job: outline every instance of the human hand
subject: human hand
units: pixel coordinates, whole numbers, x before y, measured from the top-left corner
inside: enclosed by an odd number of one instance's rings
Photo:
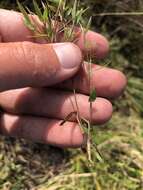
[[[0,9],[0,33],[1,37],[0,52],[0,105],[3,111],[0,121],[0,129],[2,134],[30,139],[34,141],[39,141],[62,147],[80,147],[83,141],[83,137],[78,124],[74,121],[68,121],[62,126],[59,125],[61,121],[73,110],[70,99],[74,100],[73,93],[69,91],[73,89],[73,81],[78,93],[77,96],[79,110],[81,115],[89,120],[88,83],[87,74],[81,66],[82,60],[82,55],[80,49],[85,53],[89,50],[84,48],[83,35],[81,34],[77,43],[77,46],[71,43],[53,44],[41,44],[26,37],[31,35],[30,31],[24,26],[22,18],[20,14],[13,11],[9,11]],[[112,106],[109,99],[118,97],[123,91],[126,85],[126,78],[120,71],[95,65],[93,65],[93,75],[92,86],[96,88],[98,97],[93,104],[93,123],[98,124],[102,124],[106,122],[111,118],[112,112]],[[95,53],[98,59],[104,58],[107,54],[109,50],[109,46],[107,40],[99,34],[89,31],[86,36],[91,45],[90,50]]]

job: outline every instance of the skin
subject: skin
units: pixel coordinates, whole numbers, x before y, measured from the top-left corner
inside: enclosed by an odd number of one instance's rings
[[[45,44],[42,40],[35,41],[27,37],[32,33],[24,26],[22,16],[17,12],[0,9],[0,64],[0,105],[3,111],[1,114],[0,125],[0,130],[2,134],[11,136],[20,137],[61,147],[80,147],[83,141],[83,137],[80,129],[74,118],[67,122],[62,126],[59,125],[64,118],[71,112],[74,111],[71,101],[74,102],[74,97],[71,91],[73,87],[77,89],[77,97],[79,110],[81,115],[89,120],[88,83],[87,74],[81,65],[82,65],[83,61],[82,55],[87,53],[89,51],[93,51],[93,56],[96,54],[97,59],[102,59],[109,53],[109,45],[107,40],[100,34],[90,31],[87,33],[86,38],[91,44],[90,48],[86,49],[84,47],[83,34],[81,34],[76,44],[69,43],[55,44]],[[97,65],[93,65],[93,70],[92,87],[96,89],[98,97],[93,104],[93,123],[98,124],[102,124],[108,121],[112,115],[112,106],[109,100],[111,99],[115,99],[121,95],[126,86],[127,81],[123,73],[117,70],[109,68],[104,68]]]

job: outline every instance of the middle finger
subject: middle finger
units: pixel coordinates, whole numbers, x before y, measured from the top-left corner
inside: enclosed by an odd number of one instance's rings
[[[127,82],[126,78],[124,74],[118,70],[105,67],[93,64],[92,65],[92,70],[91,85],[94,90],[95,87],[97,95],[98,96],[103,97],[108,99],[115,98],[116,98],[121,95],[124,90],[126,86]],[[88,64],[89,63],[85,62],[76,75],[70,79],[67,80],[55,86],[58,88],[70,90],[76,89],[75,90],[78,92],[82,94],[88,94],[89,96],[89,89]]]

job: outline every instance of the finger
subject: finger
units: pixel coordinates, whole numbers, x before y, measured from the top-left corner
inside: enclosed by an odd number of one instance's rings
[[[26,114],[42,116],[50,117],[51,118],[64,119],[72,112],[78,111],[81,117],[86,118],[84,119],[90,120],[90,110],[89,97],[84,95],[78,94],[76,94],[76,99],[75,101],[75,96],[73,93],[54,90],[48,89],[40,89],[24,88],[26,89],[13,90],[1,93],[0,96],[0,104],[3,109],[7,112],[15,114]],[[97,98],[95,102],[93,102],[92,109],[92,122],[96,124],[102,124],[106,122],[111,118],[112,114],[112,107],[111,103],[107,100],[102,98]],[[69,120],[76,121],[76,115],[72,115],[74,116],[68,119],[71,119]]]
[[[33,35],[32,34],[27,28],[24,24],[22,15],[19,13],[14,11],[10,11],[2,9],[0,9],[0,19],[1,17],[0,24],[0,33],[2,36],[3,43],[4,42],[9,42],[28,41],[26,40],[35,42],[45,43],[45,41],[37,39],[35,40],[34,38],[30,38],[28,37]],[[88,31],[86,35],[86,37],[84,33],[81,33],[81,35],[79,35],[79,38],[76,43],[84,52],[91,51],[95,54],[98,59],[102,58],[106,56],[109,50],[109,45],[107,39],[101,35],[97,33],[90,31]],[[85,40],[90,45],[88,48],[86,47],[85,46]],[[78,29],[78,32],[79,32],[80,29]],[[35,17],[37,21],[37,19],[35,16],[34,19]],[[40,23],[39,20],[38,23]],[[77,29],[75,29],[76,30],[77,32]]]
[[[1,134],[9,136],[18,137],[28,139],[37,142],[42,142],[61,147],[80,147],[83,141],[83,137],[81,131],[79,127],[76,123],[70,122],[65,123],[63,126],[60,126],[60,120],[53,120],[45,118],[39,117],[21,116],[17,116],[6,114],[5,114],[1,116],[0,123],[0,128]]]
[[[52,85],[69,78],[77,72],[82,61],[82,57],[80,49],[75,45],[71,43],[46,44],[38,44],[30,42],[19,42],[15,43],[1,43],[0,46],[0,91],[10,89],[32,86],[40,87],[41,86],[47,86]]]
[[[78,45],[85,55],[86,54],[90,52],[90,54],[94,57],[96,57],[96,59],[101,59],[106,57],[109,52],[109,44],[106,38],[100,34],[92,31],[88,31],[86,34],[82,33],[81,34],[78,41],[77,40],[76,45]],[[88,44],[87,46],[84,44]]]
[[[115,69],[111,69],[106,67],[99,66],[94,64],[92,66],[92,70],[91,85],[93,89],[96,89],[97,96],[104,97],[104,98],[113,99],[119,97],[123,92],[124,91],[127,84],[127,80],[124,74],[121,72]],[[57,85],[56,87],[59,88],[71,90],[75,89],[77,92],[85,94],[89,94],[89,82],[88,71],[87,67],[89,66],[84,66],[86,67],[81,67],[81,68],[76,75],[72,78],[63,82],[62,83]]]

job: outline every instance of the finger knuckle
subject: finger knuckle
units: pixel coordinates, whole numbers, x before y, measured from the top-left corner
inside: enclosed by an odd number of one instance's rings
[[[15,54],[17,55],[17,59],[18,59],[20,63],[25,64],[24,68],[26,68],[29,72],[30,70],[31,78],[32,76],[34,83],[36,80],[36,85],[39,81],[39,83],[46,84],[47,78],[49,78],[49,74],[51,76],[55,74],[56,73],[58,69],[58,65],[51,65],[48,61],[48,57],[49,55],[47,49],[43,46],[45,45],[35,44],[31,42],[20,42],[17,47],[15,51],[16,51]]]

